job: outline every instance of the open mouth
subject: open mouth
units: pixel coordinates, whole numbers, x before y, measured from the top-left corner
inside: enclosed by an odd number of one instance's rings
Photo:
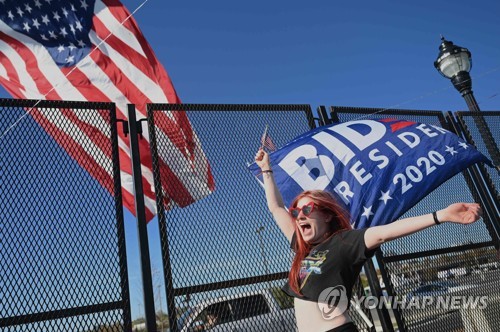
[[[311,230],[311,225],[307,223],[301,223],[303,224],[299,224],[300,229],[301,227],[302,233],[305,233]]]

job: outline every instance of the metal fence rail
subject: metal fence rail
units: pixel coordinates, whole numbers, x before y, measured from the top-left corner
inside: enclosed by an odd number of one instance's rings
[[[98,330],[115,331],[131,330],[130,304],[129,295],[117,146],[115,110],[114,104],[0,99],[0,331],[94,331]],[[101,128],[104,133],[95,133],[92,141],[80,139],[78,133],[92,127]],[[88,174],[97,168],[102,172],[112,175],[111,180],[95,179]],[[81,166],[89,158],[96,161]],[[108,161],[102,155],[110,156],[113,161]]]

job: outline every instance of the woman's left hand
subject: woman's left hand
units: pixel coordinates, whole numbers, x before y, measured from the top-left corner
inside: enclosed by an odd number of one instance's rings
[[[482,215],[482,211],[480,205],[476,203],[456,203],[450,205],[446,208],[437,212],[438,219],[441,223],[446,221],[463,224],[470,224],[480,219]]]

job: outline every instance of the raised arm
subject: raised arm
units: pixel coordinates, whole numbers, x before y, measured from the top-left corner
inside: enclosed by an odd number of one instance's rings
[[[265,193],[269,211],[271,212],[277,224],[288,240],[291,241],[294,230],[293,220],[285,208],[281,195],[276,185],[270,165],[269,156],[262,148],[256,153],[255,159],[256,163],[261,169],[263,177]]]
[[[386,225],[371,227],[367,229],[364,236],[366,246],[369,250],[375,248],[386,242],[409,235],[429,227],[437,224],[434,219],[433,214],[427,214],[421,216],[402,219]],[[478,203],[455,203],[442,210],[436,211],[436,216],[439,223],[452,222],[462,224],[469,224],[479,220],[481,213],[481,209]]]

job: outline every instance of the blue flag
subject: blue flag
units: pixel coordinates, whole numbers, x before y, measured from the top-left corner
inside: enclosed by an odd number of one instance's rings
[[[451,177],[477,162],[485,162],[491,165],[490,161],[473,147],[454,134],[440,127],[408,121],[391,119],[358,120],[320,127],[303,134],[270,155],[270,161],[276,183],[283,197],[284,203],[288,207],[295,197],[304,190],[318,189],[330,192],[346,207],[350,214],[353,227],[362,228],[389,223],[397,219],[429,193]],[[248,166],[251,172],[262,182],[259,167],[254,163]]]

